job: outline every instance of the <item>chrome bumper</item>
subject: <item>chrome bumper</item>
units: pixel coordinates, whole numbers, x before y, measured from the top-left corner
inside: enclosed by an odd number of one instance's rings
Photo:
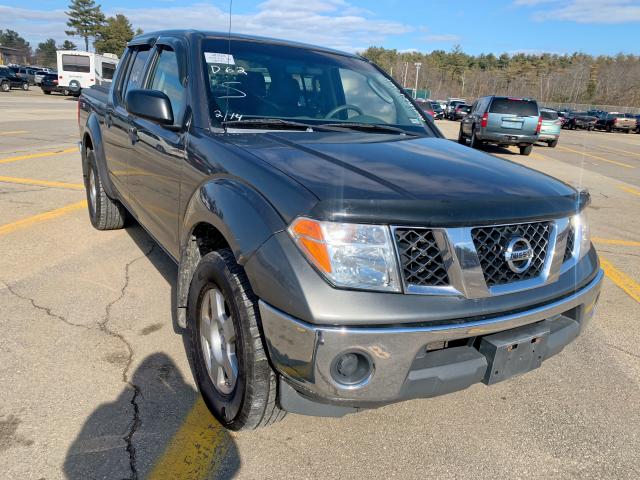
[[[299,321],[261,301],[259,305],[264,332],[271,361],[289,385],[315,401],[340,405],[359,407],[375,406],[411,398],[433,396],[465,388],[483,379],[487,365],[476,348],[465,346],[427,352],[426,346],[432,343],[487,335],[541,322],[548,326],[554,340],[550,340],[545,359],[557,353],[580,333],[592,315],[600,290],[604,272],[600,270],[592,281],[577,292],[560,300],[524,311],[481,320],[420,327],[390,327],[366,328],[313,325]],[[335,358],[345,351],[360,351],[367,355],[373,363],[373,373],[367,381],[355,386],[345,386],[335,381],[331,371]]]

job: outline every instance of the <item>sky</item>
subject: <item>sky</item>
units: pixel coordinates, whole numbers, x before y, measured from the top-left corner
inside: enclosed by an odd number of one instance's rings
[[[416,50],[426,52],[438,49],[449,50],[458,43],[466,53],[570,53],[577,51],[595,55],[625,53],[640,54],[640,0],[449,0],[235,0],[233,4],[232,31],[302,41],[349,51],[360,51],[370,46],[381,46],[402,51]],[[125,14],[135,26],[147,31],[169,28],[190,28],[226,31],[228,27],[229,0],[97,0],[106,15]],[[0,29],[15,29],[34,46],[48,38],[54,38],[60,43],[68,38],[80,46],[82,39],[68,37],[64,34],[66,17],[64,12],[68,2],[64,0],[35,0],[7,3],[0,0]]]

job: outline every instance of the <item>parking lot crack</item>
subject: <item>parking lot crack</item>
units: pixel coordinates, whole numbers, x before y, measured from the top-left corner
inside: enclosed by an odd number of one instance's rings
[[[640,355],[628,351],[615,345],[609,343],[605,343],[605,345],[613,349],[630,356],[636,359],[640,359]]]
[[[70,321],[62,315],[53,312],[51,308],[39,304],[32,298],[20,293],[13,287],[4,281],[0,281],[5,287],[8,291],[16,297],[22,300],[30,302],[31,306],[36,309],[42,311],[47,315],[52,318],[56,319],[70,326],[74,327],[78,327],[86,329],[90,328],[89,326],[81,324],[77,324]]]
[[[122,382],[132,389],[133,393],[130,401],[133,411],[133,417],[128,429],[127,434],[123,437],[126,445],[126,450],[129,456],[129,462],[131,473],[131,480],[138,480],[136,451],[133,438],[140,424],[139,409],[138,399],[143,395],[140,388],[129,379],[129,372],[133,359],[134,351],[132,346],[125,336],[117,332],[110,328],[109,324],[112,318],[112,313],[113,307],[125,297],[130,284],[130,271],[133,264],[142,259],[148,257],[153,251],[156,245],[152,245],[143,255],[139,256],[128,262],[125,266],[125,278],[118,297],[107,304],[105,308],[105,314],[102,320],[98,325],[102,332],[117,339],[124,345],[127,350],[127,362],[122,371]]]

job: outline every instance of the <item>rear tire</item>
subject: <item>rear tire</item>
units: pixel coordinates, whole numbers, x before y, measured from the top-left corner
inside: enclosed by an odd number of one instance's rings
[[[462,126],[461,124],[459,131],[458,140],[458,142],[459,144],[466,145],[466,140],[464,137]]]
[[[475,126],[473,127],[472,128],[472,132],[469,144],[470,147],[475,149],[479,148],[480,143],[477,139]]]
[[[97,166],[94,152],[91,150],[87,150],[87,173],[85,177],[85,187],[87,198],[89,214],[92,225],[98,230],[111,230],[120,229],[124,227],[126,216],[126,210],[121,203],[108,197],[104,189]]]
[[[46,95],[51,95],[51,91],[47,90],[43,90],[43,93]]]
[[[29,89],[29,84],[27,83],[23,83],[21,88],[23,89],[21,90],[28,91]]]
[[[547,143],[550,148],[554,148],[556,147],[558,143],[558,139],[556,139]]]
[[[533,145],[528,145],[523,147],[519,147],[520,155],[524,155],[527,156],[531,154],[533,147]]]
[[[229,430],[250,430],[269,425],[283,419],[286,413],[276,404],[277,378],[269,363],[260,334],[258,300],[252,290],[243,268],[238,265],[231,250],[225,248],[206,254],[198,263],[190,285],[187,310],[187,325],[190,351],[197,383],[204,400],[211,413]],[[233,349],[233,356],[228,354]]]

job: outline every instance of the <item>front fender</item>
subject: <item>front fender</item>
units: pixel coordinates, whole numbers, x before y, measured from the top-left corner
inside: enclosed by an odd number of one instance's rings
[[[186,327],[186,308],[190,281],[200,258],[199,251],[193,237],[194,228],[201,224],[209,224],[219,231],[229,245],[239,265],[244,265],[254,252],[275,233],[286,229],[286,224],[270,203],[256,191],[244,183],[228,178],[221,178],[206,182],[198,188],[187,205],[181,232],[181,250],[179,266],[177,296],[178,322],[181,327]]]

